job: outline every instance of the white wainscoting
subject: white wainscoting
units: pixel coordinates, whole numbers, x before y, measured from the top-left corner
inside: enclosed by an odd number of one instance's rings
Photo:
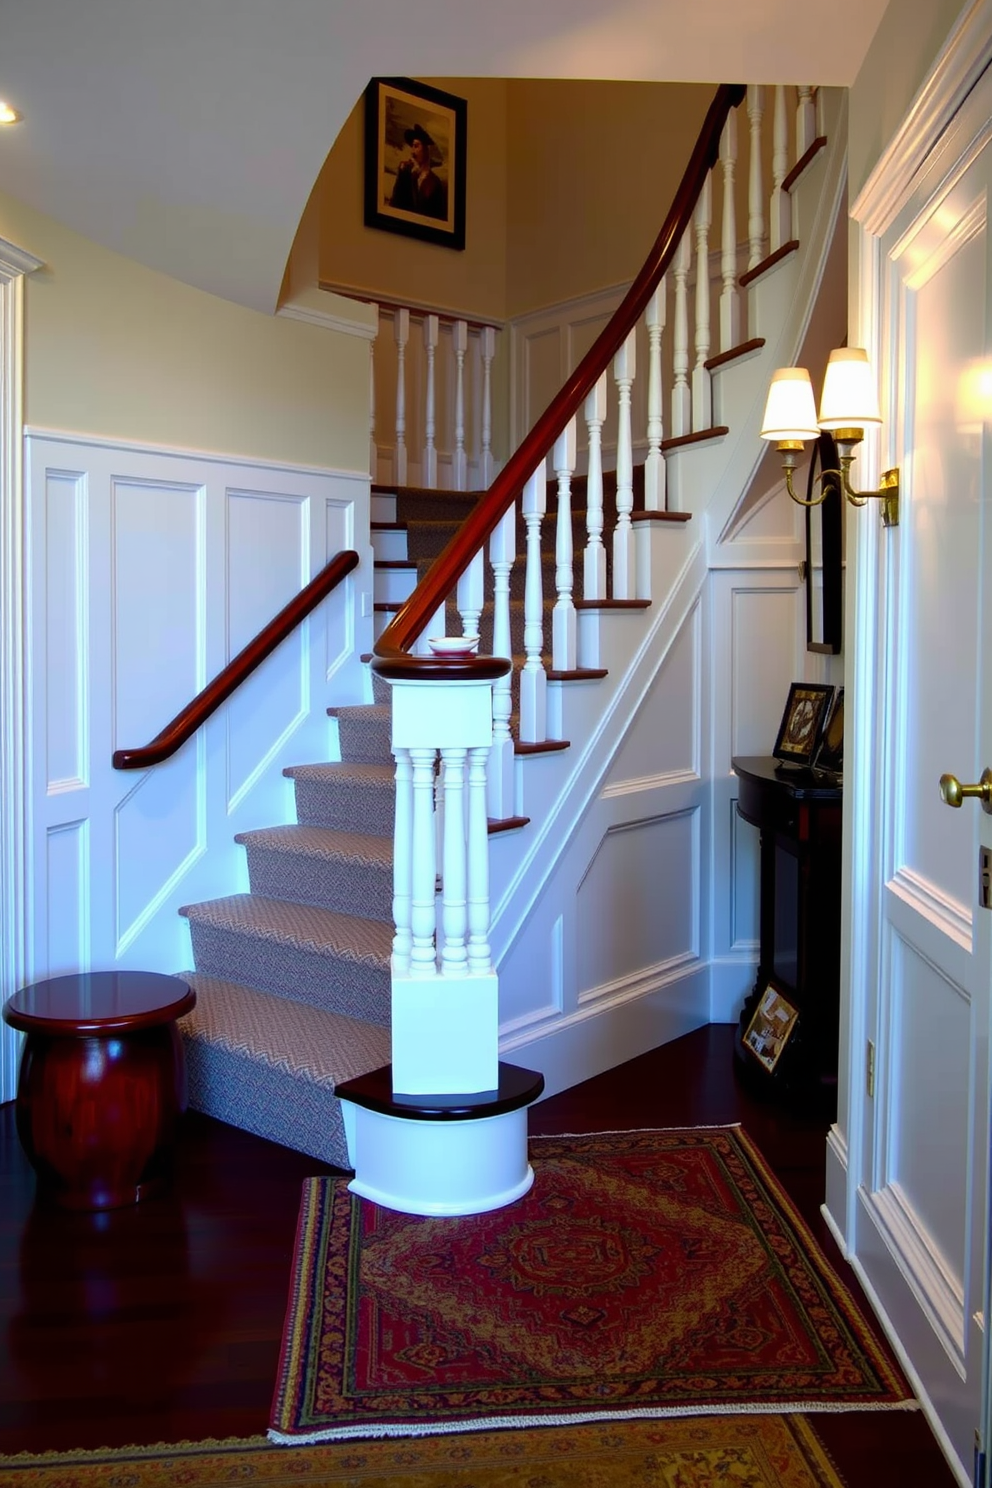
[[[191,965],[186,923],[177,913],[179,905],[246,889],[243,850],[232,841],[237,831],[293,820],[292,784],[281,773],[285,765],[335,757],[336,733],[326,714],[328,705],[365,701],[367,682],[359,655],[371,647],[370,589],[368,474],[267,465],[199,453],[120,444],[38,430],[25,438],[30,594],[27,641],[30,772],[30,869],[26,888],[30,954],[28,981],[76,970],[129,967],[177,973]],[[112,769],[113,750],[145,745],[337,551],[355,547],[363,562],[178,753],[160,766],[133,772]]]

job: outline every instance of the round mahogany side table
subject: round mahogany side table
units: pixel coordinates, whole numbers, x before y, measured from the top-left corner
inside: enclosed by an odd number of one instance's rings
[[[133,1204],[159,1190],[168,1181],[177,1122],[187,1103],[183,1045],[175,1020],[194,1007],[197,994],[181,979],[156,972],[116,971],[66,975],[39,982],[16,992],[3,1007],[4,1021],[27,1034],[20,1065],[15,1120],[22,1145],[37,1174],[40,1193],[67,1209],[100,1210]]]

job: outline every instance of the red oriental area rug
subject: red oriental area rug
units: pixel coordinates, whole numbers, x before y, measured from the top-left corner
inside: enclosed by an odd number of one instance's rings
[[[498,1211],[464,1218],[429,1219],[392,1212],[350,1194],[344,1179],[312,1178],[304,1187],[291,1292],[269,1437],[288,1443],[687,1414],[786,1412],[916,1406],[906,1382],[877,1345],[848,1292],[757,1152],[740,1130],[717,1128],[629,1132],[531,1139],[534,1186],[522,1199]]]

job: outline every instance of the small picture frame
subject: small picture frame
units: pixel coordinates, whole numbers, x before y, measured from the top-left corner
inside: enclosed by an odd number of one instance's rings
[[[798,1010],[772,986],[768,986],[763,993],[757,1005],[743,1037],[744,1046],[770,1074],[774,1071],[791,1037],[798,1018]]]
[[[364,225],[457,250],[465,248],[465,228],[467,101],[428,85],[406,78],[373,78],[367,86],[365,100]]]
[[[838,687],[836,691],[832,706],[823,729],[821,740],[813,760],[813,768],[840,775],[843,769],[844,719],[844,687]]]
[[[810,766],[819,745],[824,723],[835,691],[832,685],[801,682],[792,682],[791,687],[775,745],[772,753],[776,759],[804,766]]]

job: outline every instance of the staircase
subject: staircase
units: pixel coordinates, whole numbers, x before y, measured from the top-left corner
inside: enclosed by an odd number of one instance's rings
[[[635,474],[630,552],[637,551],[637,576],[620,599],[612,598],[611,575],[595,599],[584,598],[582,552],[592,531],[575,462],[547,486],[547,520],[540,528],[540,601],[535,611],[533,565],[502,566],[508,586],[508,623],[482,609],[480,654],[489,654],[501,623],[515,659],[512,696],[494,700],[494,756],[503,746],[524,770],[515,807],[490,810],[494,961],[521,937],[536,890],[562,853],[624,728],[629,724],[705,585],[710,541],[731,522],[757,465],[759,412],[771,367],[795,358],[815,294],[825,250],[806,253],[792,240],[745,274],[749,338],[699,365],[713,412],[703,426],[655,442],[647,457],[665,462],[671,510],[646,509],[644,468]],[[370,705],[336,709],[340,761],[292,767],[297,822],[238,835],[247,852],[250,892],[183,907],[191,933],[197,1006],[184,1020],[191,1107],[341,1167],[350,1166],[337,1087],[388,1062],[394,908],[392,870],[395,785],[387,686],[372,675]],[[481,506],[479,494],[372,488],[376,635],[388,624],[464,520]],[[577,613],[579,644],[572,665],[561,665],[552,616],[561,606],[562,533],[554,519],[557,496],[569,501],[575,579],[568,595]],[[525,655],[543,671],[548,693],[548,727],[520,742],[520,671]],[[607,570],[617,517],[616,476],[603,480]],[[447,599],[447,635],[471,630],[462,594]],[[516,552],[523,552],[534,532],[533,491],[529,515],[516,517]],[[543,644],[535,655],[531,636],[543,609]],[[545,757],[533,784],[528,784],[529,755]],[[602,717],[609,716],[612,741],[603,739]]]

